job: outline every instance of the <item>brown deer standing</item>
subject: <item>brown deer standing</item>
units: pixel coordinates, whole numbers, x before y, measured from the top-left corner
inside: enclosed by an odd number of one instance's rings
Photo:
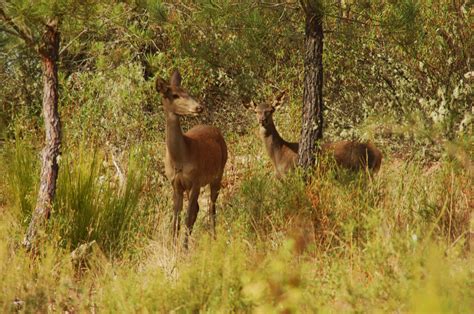
[[[199,210],[198,199],[201,187],[210,185],[210,218],[213,235],[215,236],[216,214],[216,202],[220,188],[225,164],[227,160],[227,147],[221,132],[215,127],[204,125],[195,126],[183,134],[180,124],[180,116],[197,116],[204,110],[204,106],[195,101],[181,86],[181,75],[175,70],[170,79],[169,83],[158,76],[156,80],[156,90],[162,95],[162,102],[166,116],[166,145],[165,168],[166,175],[171,182],[173,189],[174,214],[173,221],[173,234],[175,241],[178,237],[180,226],[180,213],[183,206],[183,193],[186,192],[189,197],[189,201],[186,220],[186,232],[184,245],[187,249],[188,238],[192,231]]]
[[[273,114],[278,107],[281,106],[285,93],[281,93],[273,102],[271,105],[266,104],[252,105],[254,106],[260,128],[260,135],[267,152],[271,159],[275,169],[278,178],[284,177],[288,171],[294,168],[296,164],[299,144],[285,141],[279,134],[273,122]],[[353,170],[363,170],[367,168],[375,173],[379,170],[381,164],[382,156],[381,152],[371,143],[362,143],[354,141],[338,141],[340,142],[328,143],[321,145],[321,153],[331,155],[340,167]]]

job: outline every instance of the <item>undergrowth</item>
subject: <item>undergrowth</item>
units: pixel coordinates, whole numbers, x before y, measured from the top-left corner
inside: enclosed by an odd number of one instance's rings
[[[385,160],[381,172],[375,176],[343,174],[334,170],[317,172],[306,181],[298,173],[280,181],[273,178],[267,167],[260,164],[227,174],[241,178],[230,194],[219,199],[217,240],[211,238],[204,222],[207,207],[202,205],[190,250],[186,251],[172,245],[170,227],[170,193],[166,182],[148,180],[155,176],[143,150],[137,149],[122,163],[124,178],[120,179],[107,152],[82,148],[61,157],[57,195],[46,239],[40,256],[33,259],[19,246],[34,199],[36,160],[32,149],[19,143],[4,150],[2,165],[15,165],[4,169],[8,179],[6,203],[0,227],[0,308],[5,312],[19,311],[138,312],[191,312],[195,311],[224,312],[378,312],[469,312],[473,306],[474,262],[470,245],[470,216],[472,212],[472,189],[469,175],[458,161],[447,159],[428,169],[416,161]],[[77,261],[78,250],[88,250]]]

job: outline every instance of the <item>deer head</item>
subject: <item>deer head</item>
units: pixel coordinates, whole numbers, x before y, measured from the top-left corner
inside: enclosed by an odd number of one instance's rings
[[[203,112],[204,106],[200,104],[189,95],[181,86],[181,77],[180,73],[175,69],[170,78],[169,83],[160,77],[157,77],[156,82],[156,90],[161,94],[162,98],[162,102],[165,110],[173,113],[180,116],[185,115],[196,116]]]
[[[260,104],[256,105],[252,100],[251,104],[254,108],[257,118],[258,123],[261,127],[266,128],[270,126],[273,122],[272,117],[275,110],[279,108],[283,103],[284,98],[286,93],[283,91],[273,100],[271,104],[265,103]]]

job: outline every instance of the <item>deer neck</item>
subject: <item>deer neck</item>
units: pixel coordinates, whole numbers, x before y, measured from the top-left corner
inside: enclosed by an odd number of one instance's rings
[[[271,119],[269,125],[266,127],[260,126],[260,135],[262,139],[266,149],[272,160],[274,160],[284,141],[283,140],[276,129],[275,125],[274,124],[273,119]]]
[[[166,110],[166,144],[169,156],[173,161],[175,165],[183,163],[185,157],[187,153],[184,136],[181,128],[180,121],[180,117],[174,113]]]

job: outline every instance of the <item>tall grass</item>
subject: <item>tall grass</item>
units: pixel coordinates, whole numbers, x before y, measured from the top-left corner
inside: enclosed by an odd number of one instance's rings
[[[134,239],[139,236],[145,236],[147,230],[142,228],[141,223],[149,214],[139,209],[140,200],[147,164],[143,157],[136,154],[130,154],[128,162],[128,168],[125,180],[121,182],[114,174],[111,169],[105,169],[105,157],[100,153],[82,148],[77,156],[67,156],[63,158],[61,164],[62,168],[58,180],[57,196],[54,205],[55,211],[52,223],[52,233],[55,229],[59,233],[62,244],[74,248],[85,243],[96,241],[100,248],[108,255],[115,255],[121,253],[126,247],[134,244]]]
[[[60,159],[60,169],[57,184],[57,190],[48,232],[54,236],[60,246],[74,249],[83,244],[96,241],[105,254],[112,255],[122,253],[127,246],[133,246],[134,240],[142,236],[146,237],[150,230],[142,223],[152,214],[143,208],[139,209],[140,197],[144,183],[147,164],[146,158],[137,151],[129,155],[127,171],[123,183],[118,179],[113,167],[107,166],[107,161],[105,153],[86,148],[83,144],[78,150],[62,155]],[[33,209],[35,198],[37,179],[36,173],[38,161],[32,149],[28,147],[21,141],[17,141],[15,145],[8,148],[4,156],[5,163],[11,165],[6,172],[14,205],[19,211],[18,219],[26,224]]]
[[[169,219],[156,219],[155,209],[167,208],[160,216],[170,216],[169,186],[148,187],[146,162],[140,153],[130,155],[124,167],[127,177],[122,187],[103,152],[82,148],[62,157],[56,199],[49,229],[50,240],[44,243],[41,258],[32,261],[15,242],[24,231],[21,211],[13,210],[22,203],[12,199],[7,208],[16,214],[6,215],[0,224],[0,311],[153,312],[363,312],[469,312],[474,306],[473,254],[469,249],[469,217],[472,213],[469,195],[473,189],[465,184],[469,179],[454,162],[447,160],[430,169],[417,162],[387,160],[380,173],[374,177],[342,175],[331,170],[316,173],[307,184],[298,173],[281,181],[275,180],[266,167],[259,164],[247,168],[241,183],[224,199],[220,199],[218,236],[215,241],[203,229],[203,224],[197,223],[192,247],[186,252],[172,246]],[[95,240],[98,245],[87,257],[86,268],[77,269],[70,255],[72,249]],[[22,180],[6,183],[11,190]],[[23,183],[30,192],[35,188]],[[206,216],[201,212],[198,221]]]
[[[5,174],[4,178],[7,183],[5,187],[7,197],[15,204],[12,208],[18,211],[22,223],[26,225],[28,222],[35,204],[39,172],[39,154],[35,154],[33,148],[29,145],[27,141],[17,141],[14,143],[5,145],[1,158],[4,165],[3,169]]]

